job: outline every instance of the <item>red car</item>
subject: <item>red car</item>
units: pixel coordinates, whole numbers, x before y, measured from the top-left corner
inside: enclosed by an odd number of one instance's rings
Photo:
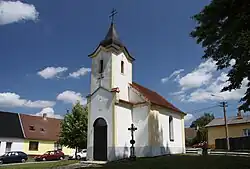
[[[65,157],[63,152],[59,150],[55,150],[53,151],[48,151],[42,155],[38,156],[35,157],[35,161],[44,161],[59,160],[63,160],[64,158]]]

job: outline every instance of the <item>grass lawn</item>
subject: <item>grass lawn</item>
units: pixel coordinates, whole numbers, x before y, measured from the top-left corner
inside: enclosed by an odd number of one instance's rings
[[[108,163],[102,166],[100,165],[96,165],[96,167],[98,167],[102,167],[98,169],[155,169],[250,169],[250,158],[241,157],[219,156],[209,156],[205,157],[201,156],[175,155],[177,156],[167,156],[151,158],[140,158],[133,162],[123,161],[119,161]],[[94,169],[95,167],[90,167],[92,168],[84,168],[87,169]]]
[[[61,160],[63,161],[51,162],[43,162],[32,164],[20,164],[22,165],[16,164],[18,165],[2,166],[0,164],[0,169],[46,169],[56,167],[64,166],[76,163],[80,162],[79,161],[71,160]]]

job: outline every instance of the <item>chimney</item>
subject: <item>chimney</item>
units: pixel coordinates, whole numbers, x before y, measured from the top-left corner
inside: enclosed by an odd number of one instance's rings
[[[47,113],[43,113],[43,115],[42,116],[44,120],[47,120]]]
[[[237,118],[238,119],[242,119],[243,118],[242,115],[241,111],[238,107]]]

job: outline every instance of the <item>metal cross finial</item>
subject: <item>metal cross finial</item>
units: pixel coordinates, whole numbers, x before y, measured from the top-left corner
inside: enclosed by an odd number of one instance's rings
[[[114,23],[114,18],[117,13],[116,9],[113,8],[112,12],[111,10],[111,15],[109,16],[111,19],[111,23]]]

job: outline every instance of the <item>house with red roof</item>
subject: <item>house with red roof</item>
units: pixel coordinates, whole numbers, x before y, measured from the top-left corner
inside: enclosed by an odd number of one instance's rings
[[[47,117],[45,113],[43,116],[37,116],[10,112],[0,111],[0,155],[10,151],[22,151],[31,156],[37,155],[41,155],[48,151],[57,150],[62,150],[65,155],[71,155],[75,150],[64,146],[61,146],[58,142],[61,129],[61,123],[62,119],[52,118]]]
[[[93,160],[110,161],[129,157],[132,155],[130,147],[133,142],[135,155],[139,157],[154,156],[169,154],[176,154],[185,153],[185,142],[184,119],[185,113],[168,101],[158,93],[133,81],[133,65],[135,60],[130,53],[127,48],[120,40],[116,31],[114,22],[112,22],[106,36],[89,56],[92,60],[90,93],[87,97],[89,110],[88,127],[87,160]],[[130,129],[133,123],[132,130]]]

